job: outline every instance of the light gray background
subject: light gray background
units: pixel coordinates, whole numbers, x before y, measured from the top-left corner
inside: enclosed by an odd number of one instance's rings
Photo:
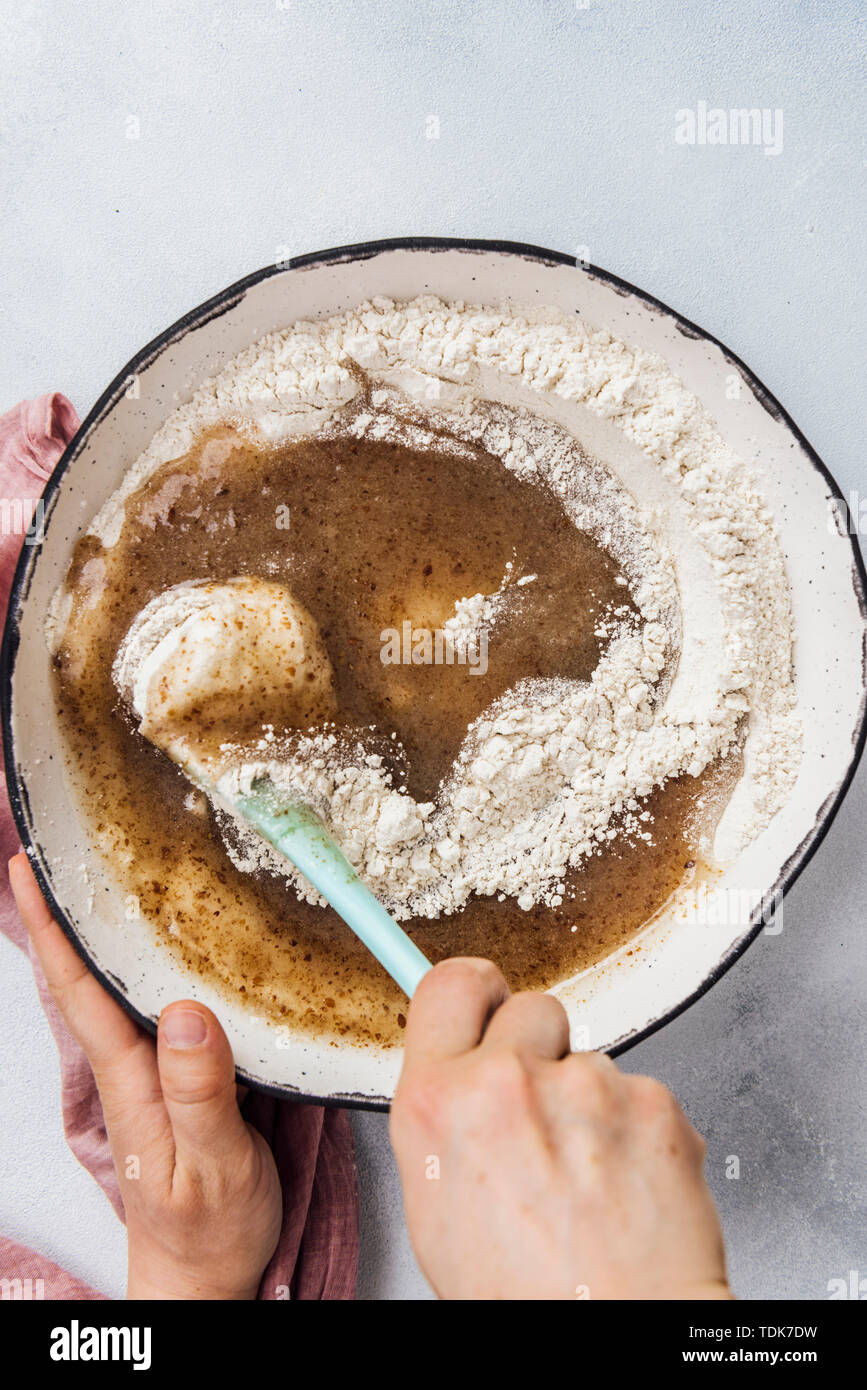
[[[733,347],[786,405],[847,492],[867,487],[863,448],[864,280],[858,276],[864,221],[858,6],[853,0],[728,0],[725,6],[689,0],[506,3],[229,0],[82,0],[77,5],[2,1],[2,245],[4,327],[0,339],[0,409],[53,388],[67,392],[82,415],[133,352],[187,309],[263,263],[341,243],[408,233],[519,239],[586,256],[669,303]],[[743,1297],[827,1297],[828,1280],[867,1270],[865,1242],[863,851],[867,782],[859,778],[817,858],[787,900],[783,934],[763,938],[708,996],[624,1061],[669,1083],[709,1142],[709,1175],[726,1227],[734,1287]],[[68,1153],[60,1131],[57,1062],[26,963],[2,941],[0,1229],[33,1244],[115,1297],[124,1291],[124,1235],[99,1191]],[[431,1295],[410,1254],[384,1116],[355,1117],[363,1201],[361,1298],[425,1298]],[[675,112],[702,102],[783,110],[784,147],[776,157],[754,147],[685,147],[674,142]],[[740,1179],[725,1178],[727,1156],[740,1157]]]

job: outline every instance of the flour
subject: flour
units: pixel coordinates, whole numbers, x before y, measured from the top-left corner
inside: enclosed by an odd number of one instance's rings
[[[536,581],[537,575],[524,575],[518,578],[513,575],[514,563],[509,562],[499,588],[494,594],[486,595],[480,593],[458,599],[455,604],[455,613],[443,623],[443,633],[457,653],[465,652],[478,644],[483,633],[486,640],[491,630],[509,606],[520,596],[515,592]]]
[[[325,726],[288,742],[273,735],[226,748],[220,792],[230,798],[263,774],[319,811],[352,863],[397,917],[457,911],[474,892],[512,897],[522,907],[559,902],[566,873],[621,834],[650,836],[642,798],[678,774],[695,775],[744,740],[745,772],[730,854],[749,842],[783,805],[798,773],[801,738],[792,671],[792,625],[787,580],[775,526],[752,474],[723,441],[709,415],[661,360],[553,310],[488,309],[425,297],[403,305],[382,298],[322,323],[299,323],[248,348],[167,420],[91,528],[109,546],[121,533],[124,500],[162,463],[188,452],[200,430],[225,421],[264,446],[302,435],[382,438],[469,454],[480,445],[519,477],[553,488],[575,525],[590,531],[619,563],[633,603],[605,614],[598,632],[608,643],[589,682],[527,680],[507,693],[469,728],[462,752],[435,802],[418,803],[394,785],[393,767],[363,734],[348,743]],[[595,419],[614,429],[647,470],[663,502],[644,503],[618,477],[618,458],[596,459],[582,449],[580,421]],[[465,595],[450,622],[455,640],[485,626],[496,641],[497,605],[516,600],[533,575],[514,575],[493,595]],[[314,891],[267,848],[222,814],[235,863],[287,874],[302,895],[316,901]]]

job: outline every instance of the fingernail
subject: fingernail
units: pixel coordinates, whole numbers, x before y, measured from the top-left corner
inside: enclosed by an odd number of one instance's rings
[[[163,1017],[161,1024],[161,1035],[168,1046],[174,1049],[184,1049],[193,1048],[203,1043],[207,1034],[207,1020],[200,1011],[189,1009],[174,1009],[167,1012]]]

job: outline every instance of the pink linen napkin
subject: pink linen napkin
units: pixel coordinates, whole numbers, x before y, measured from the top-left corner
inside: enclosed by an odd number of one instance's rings
[[[358,1253],[358,1196],[352,1133],[346,1111],[272,1099],[250,1091],[243,1104],[244,1117],[262,1133],[273,1149],[283,1188],[284,1215],[280,1239],[260,1285],[258,1299],[273,1299],[289,1288],[291,1299],[354,1299]],[[50,994],[16,909],[5,866],[20,846],[3,782],[0,793],[0,930],[31,957],[38,994],[60,1054],[64,1130],[72,1152],[102,1187],[121,1221],[125,1215],[109,1148],[100,1101],[89,1062],[69,1032]],[[18,502],[25,529],[35,502],[79,424],[75,409],[63,395],[55,392],[21,404],[0,418],[0,499],[7,502],[6,515],[16,515],[9,504]],[[12,1296],[54,1299],[97,1299],[105,1297],[39,1254],[0,1235],[0,1278],[23,1281],[20,1289],[12,1284]],[[0,534],[0,619],[5,618],[12,578],[24,534]]]

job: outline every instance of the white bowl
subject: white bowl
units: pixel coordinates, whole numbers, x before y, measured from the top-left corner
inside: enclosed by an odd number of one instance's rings
[[[226,1027],[243,1080],[281,1094],[376,1108],[387,1106],[400,1066],[400,1050],[316,1042],[282,1029],[223,997],[156,945],[145,923],[125,920],[122,898],[93,850],[62,770],[63,753],[51,695],[51,667],[42,629],[48,601],[64,574],[76,540],[168,414],[229,359],[265,334],[295,321],[335,315],[377,294],[403,300],[427,292],[449,300],[550,304],[642,348],[660,354],[714,415],[725,438],[756,472],[778,520],[791,585],[796,632],[796,683],[806,749],[796,787],[787,805],[723,876],[716,891],[718,906],[703,926],[691,911],[687,890],[646,930],[640,952],[623,953],[558,988],[572,1023],[574,1045],[620,1052],[677,1014],[717,981],[759,931],[781,929],[780,896],[808,861],[827,830],[854,773],[865,738],[865,571],[856,540],[833,519],[842,500],[835,482],[787,414],[743,363],[705,332],[622,280],[557,253],[510,243],[409,239],[338,248],[253,273],[186,315],[127,363],[90,412],[45,489],[45,541],[23,551],[14,582],[2,649],[0,678],[7,781],[16,822],[40,884],[59,921],[92,970],[133,1016],[152,1031],[161,1008],[174,997],[195,996],[214,1008]]]

